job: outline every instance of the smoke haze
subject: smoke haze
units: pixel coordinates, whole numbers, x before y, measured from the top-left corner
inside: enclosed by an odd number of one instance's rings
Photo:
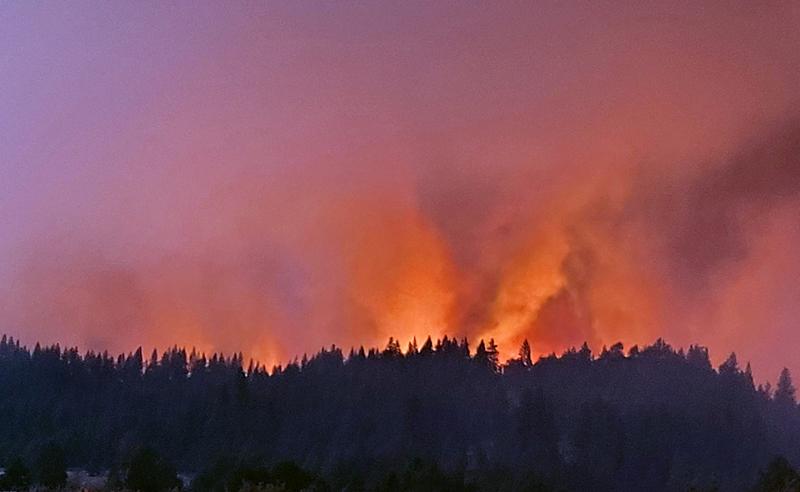
[[[630,2],[555,4],[360,4],[310,8],[292,2],[255,6],[94,5],[85,9],[54,5],[7,4],[0,7],[0,39],[5,50],[0,61],[0,250],[5,260],[0,268],[2,330],[29,343],[39,340],[114,352],[154,346],[193,345],[203,350],[239,351],[271,364],[328,345],[383,345],[391,335],[404,341],[442,335],[495,338],[506,357],[527,337],[538,355],[580,344],[648,343],[661,336],[676,345],[707,344],[718,360],[732,351],[753,364],[758,379],[774,379],[783,364],[800,373],[796,355],[800,260],[795,253],[800,234],[800,12],[795,2],[713,2],[701,8],[690,3]]]

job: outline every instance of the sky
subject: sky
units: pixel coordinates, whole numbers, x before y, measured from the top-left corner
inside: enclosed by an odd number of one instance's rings
[[[741,363],[751,361],[757,380],[774,380],[784,365],[799,374],[800,220],[800,3],[794,2],[302,2],[4,2],[0,4],[0,322],[0,330],[31,345],[37,341],[119,353],[139,347],[193,346],[205,351],[241,352],[271,365],[328,346],[383,346],[391,335],[405,342],[428,335],[496,339],[504,356],[511,357],[526,337],[538,356],[587,342],[596,350],[621,340],[627,347],[663,337],[675,346],[708,345],[716,363],[735,350]]]

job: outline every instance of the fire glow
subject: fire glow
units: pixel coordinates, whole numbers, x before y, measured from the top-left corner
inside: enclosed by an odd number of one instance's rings
[[[98,73],[80,31],[106,38],[102,24],[58,24],[47,39],[25,42],[25,24],[16,35],[26,57],[40,57],[39,41],[70,58],[58,97],[21,78],[14,87],[27,87],[35,97],[7,90],[13,104],[49,104],[48,108],[15,115],[27,136],[6,154],[12,167],[27,170],[0,202],[8,226],[3,252],[10,266],[1,272],[3,329],[25,341],[60,342],[97,350],[126,351],[136,347],[187,345],[206,351],[239,352],[272,365],[324,346],[383,346],[387,340],[449,336],[496,340],[504,357],[513,356],[523,339],[530,339],[536,356],[578,345],[644,344],[663,336],[676,345],[707,344],[719,358],[734,350],[770,378],[791,355],[800,263],[789,252],[800,238],[796,217],[800,193],[797,111],[800,64],[796,9],[673,11],[597,12],[588,6],[568,17],[554,6],[535,13],[454,6],[444,25],[395,26],[398,17],[369,6],[343,8],[324,21],[310,13],[275,6],[269,15],[208,6],[211,11],[194,10],[190,30],[168,23],[189,15],[177,9],[129,19],[133,35],[97,55],[118,61],[119,72]],[[171,33],[174,49],[152,51],[146,41],[162,29]],[[69,133],[50,126],[53,113],[71,119]],[[576,18],[599,19],[598,23],[574,24]],[[128,61],[148,57],[147,67]],[[83,72],[94,75],[85,90]]]

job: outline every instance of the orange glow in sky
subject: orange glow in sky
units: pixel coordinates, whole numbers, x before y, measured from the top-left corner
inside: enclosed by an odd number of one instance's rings
[[[326,346],[383,346],[389,337],[422,342],[427,335],[496,339],[504,356],[513,356],[526,337],[537,356],[587,342],[595,349],[618,342],[644,344],[662,336],[674,345],[706,344],[717,360],[733,351],[752,363],[758,379],[774,379],[783,364],[800,373],[796,355],[800,258],[793,253],[800,240],[800,28],[800,11],[790,2],[754,3],[574,2],[569,4],[377,2],[309,7],[293,2],[253,5],[97,5],[89,11],[51,4],[17,4],[0,6],[0,42],[16,48],[0,61],[0,307],[0,331],[22,339],[116,352],[177,345],[244,354],[272,365]]]

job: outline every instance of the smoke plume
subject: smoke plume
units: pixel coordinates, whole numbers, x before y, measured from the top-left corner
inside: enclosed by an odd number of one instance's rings
[[[205,351],[239,351],[270,364],[327,346],[383,345],[390,336],[405,341],[445,335],[496,339],[504,356],[513,356],[525,337],[539,355],[587,342],[595,349],[618,342],[642,344],[663,336],[674,344],[706,343],[718,359],[735,350],[766,379],[794,359],[800,262],[793,253],[800,238],[800,71],[798,10],[789,3],[760,8],[737,2],[703,9],[635,3],[602,9],[592,4],[531,10],[525,5],[414,7],[343,6],[323,14],[279,4],[257,11],[215,8],[186,12],[161,8],[135,14],[110,5],[84,17],[21,8],[10,32],[22,49],[2,66],[12,89],[0,100],[17,120],[6,152],[2,250],[7,263],[0,272],[2,329],[27,341],[58,342],[114,352],[154,346],[189,345]],[[55,67],[59,78],[42,79],[31,67],[54,57],[69,61]],[[109,27],[127,18],[121,32]]]

